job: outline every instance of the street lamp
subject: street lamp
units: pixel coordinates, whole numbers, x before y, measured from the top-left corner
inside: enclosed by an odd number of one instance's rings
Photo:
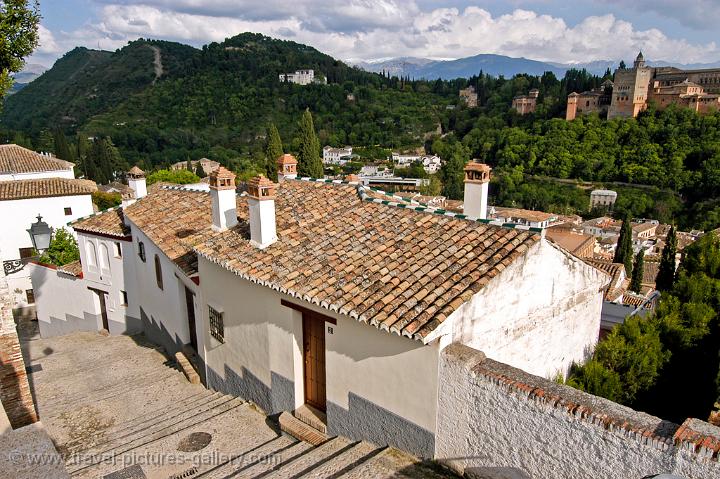
[[[49,227],[47,223],[43,222],[40,214],[38,214],[36,223],[33,223],[28,231],[29,232],[35,249],[39,252],[43,251],[49,248],[52,232],[52,228]]]

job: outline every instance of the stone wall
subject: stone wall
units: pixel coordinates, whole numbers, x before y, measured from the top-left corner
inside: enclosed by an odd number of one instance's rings
[[[4,272],[0,272],[0,400],[12,428],[18,428],[38,421],[31,393],[21,349],[12,314],[12,305]]]
[[[638,478],[661,473],[670,473],[696,479],[720,477],[720,428],[695,419],[690,419],[678,425],[539,377],[486,358],[482,352],[454,343],[442,351],[439,372],[439,403],[436,437],[436,458],[461,472],[474,472],[478,477],[569,478],[591,477],[595,479]]]

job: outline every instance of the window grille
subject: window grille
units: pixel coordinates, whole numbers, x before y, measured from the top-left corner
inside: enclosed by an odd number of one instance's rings
[[[138,242],[138,255],[143,262],[146,262],[146,257],[144,243],[142,242]]]
[[[208,306],[209,312],[209,316],[210,332],[211,336],[221,343],[224,343],[224,331],[223,314],[219,312],[210,306]]]

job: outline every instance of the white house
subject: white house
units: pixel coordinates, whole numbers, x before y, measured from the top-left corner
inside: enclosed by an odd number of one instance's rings
[[[352,147],[347,146],[342,148],[336,148],[329,146],[325,146],[323,149],[323,163],[328,164],[343,165],[350,161],[352,156]]]
[[[442,161],[438,156],[434,155],[401,154],[393,152],[391,158],[396,165],[400,167],[407,167],[414,163],[419,162],[422,164],[425,171],[430,174],[436,173],[442,165]]]
[[[427,174],[432,174],[437,173],[440,169],[442,165],[441,159],[437,156],[433,155],[423,156],[422,159],[423,167]]]
[[[73,164],[47,155],[36,153],[16,145],[0,145],[0,218],[5,226],[0,239],[0,255],[13,299],[15,307],[26,307],[34,302],[33,288],[30,280],[29,271],[24,266],[35,251],[30,230],[33,223],[43,223],[54,229],[61,228],[80,217],[93,213],[91,194],[98,189],[93,181],[73,179]]]
[[[422,207],[410,208],[368,195],[365,187],[356,183],[294,180],[286,167],[289,160],[280,158],[282,180],[278,185],[262,177],[251,180],[246,194],[236,195],[233,175],[222,167],[210,176],[210,192],[191,191],[180,187],[161,187],[118,212],[114,209],[75,224],[91,238],[95,223],[108,222],[116,232],[129,227],[134,254],[122,253],[125,284],[134,283],[134,293],[128,294],[126,322],[136,311],[144,331],[173,352],[191,344],[200,356],[206,386],[251,400],[268,413],[309,407],[325,412],[328,433],[393,445],[428,458],[435,454],[439,350],[454,341],[484,350],[488,356],[547,377],[566,372],[573,361],[583,361],[597,341],[605,275],[525,227],[500,227],[481,219]],[[117,291],[113,273],[105,291]],[[98,325],[97,313],[89,312],[88,323]],[[84,258],[83,281],[91,270]],[[86,297],[96,294],[86,288]]]
[[[314,70],[310,69],[303,69],[301,70],[297,70],[293,73],[283,73],[279,74],[279,81],[292,83],[300,85],[308,85],[314,83],[326,83],[326,79],[323,77],[315,78],[315,74]]]

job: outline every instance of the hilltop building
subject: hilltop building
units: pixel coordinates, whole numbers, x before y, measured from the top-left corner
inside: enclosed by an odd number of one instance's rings
[[[352,160],[352,147],[348,146],[341,148],[336,148],[329,146],[325,146],[323,149],[323,163],[326,164],[343,165]]]
[[[612,96],[614,85],[612,81],[606,80],[600,87],[580,93],[573,92],[568,95],[568,99],[566,113],[566,120],[570,121],[576,118],[580,114],[598,113],[602,118],[606,118],[612,100]]]
[[[211,160],[207,158],[202,158],[198,160],[191,160],[190,162],[194,172],[197,167],[198,161],[202,167],[205,174],[208,175],[219,168],[221,166],[219,162]],[[187,161],[181,161],[173,164],[170,168],[172,170],[183,170],[187,169]]]
[[[617,192],[612,190],[599,189],[597,190],[593,190],[590,195],[590,209],[601,207],[610,210],[614,207],[615,203],[617,200]]]
[[[720,69],[692,70],[683,70],[673,67],[660,67],[656,68],[647,66],[641,51],[636,58],[632,67],[615,70],[612,88],[606,82],[600,90],[580,93],[573,92],[569,94],[566,115],[566,120],[572,120],[580,113],[597,112],[604,115],[607,110],[607,119],[636,117],[652,103],[659,109],[663,109],[673,104],[702,113],[720,110]]]
[[[292,83],[300,85],[319,84],[326,84],[326,78],[320,75],[316,78],[314,70],[310,69],[304,69],[302,70],[297,70],[293,73],[283,73],[279,74],[279,81]]]
[[[516,110],[520,115],[523,115],[535,112],[538,97],[540,93],[538,89],[531,89],[527,95],[519,95],[514,97],[512,103],[512,108]]]
[[[471,85],[466,88],[459,91],[459,98],[465,103],[467,107],[473,108],[478,106],[478,95],[476,91],[474,86]]]

